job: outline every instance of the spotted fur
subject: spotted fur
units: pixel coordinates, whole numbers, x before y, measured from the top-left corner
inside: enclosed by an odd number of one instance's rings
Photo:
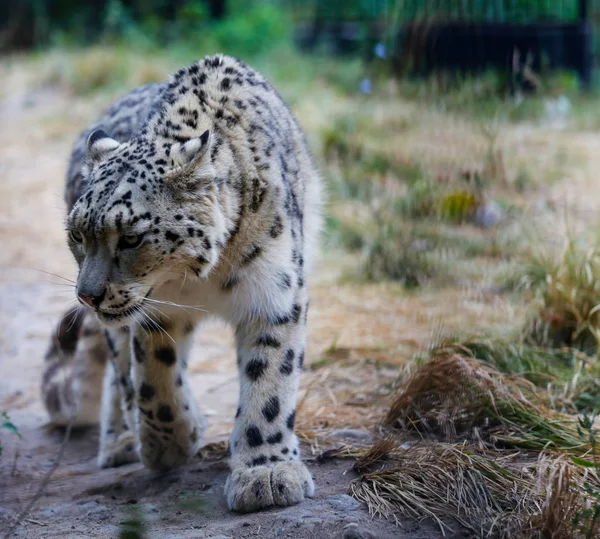
[[[101,382],[105,369],[107,355],[105,339],[95,317],[81,307],[67,312],[58,324],[45,357],[45,362],[41,388],[44,403],[53,424],[63,426],[70,423],[74,426],[89,426],[97,423],[101,396]]]
[[[314,493],[312,478],[301,461],[294,427],[297,388],[304,357],[308,295],[306,279],[321,221],[321,183],[300,127],[276,91],[260,74],[234,58],[219,55],[205,58],[175,73],[167,82],[138,88],[118,102],[76,141],[66,181],[68,243],[79,265],[77,295],[96,320],[97,334],[103,334],[108,360],[103,387],[99,465],[114,466],[140,459],[151,469],[168,469],[186,462],[199,450],[204,423],[187,381],[187,359],[194,328],[209,316],[229,321],[235,330],[240,381],[240,401],[231,438],[230,476],[224,489],[231,509],[250,512],[273,505],[291,505]],[[77,416],[82,405],[72,402],[69,416]]]

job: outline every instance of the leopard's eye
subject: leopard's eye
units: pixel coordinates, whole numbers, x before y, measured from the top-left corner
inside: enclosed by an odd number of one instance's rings
[[[83,238],[82,234],[74,230],[73,230],[69,232],[70,238],[74,243],[80,244],[83,242]]]
[[[125,235],[120,237],[118,247],[121,249],[134,249],[140,246],[143,240],[143,234],[138,234],[136,235]]]

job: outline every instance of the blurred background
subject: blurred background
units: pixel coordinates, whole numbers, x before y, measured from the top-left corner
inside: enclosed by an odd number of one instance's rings
[[[68,156],[75,136],[115,100],[138,85],[159,80],[208,53],[223,52],[235,55],[262,72],[282,94],[303,126],[327,186],[328,201],[321,259],[313,276],[309,338],[298,419],[299,433],[315,454],[325,439],[342,429],[388,429],[454,441],[466,425],[447,423],[473,412],[455,409],[466,397],[444,383],[453,379],[465,384],[491,376],[501,384],[484,390],[509,403],[466,422],[480,434],[478,443],[490,448],[489,425],[505,447],[541,451],[550,446],[581,456],[573,447],[600,452],[585,430],[577,431],[577,417],[600,409],[600,254],[598,250],[600,215],[600,54],[600,0],[592,0],[66,0],[21,0],[0,3],[0,357],[0,409],[9,411],[13,426],[24,432],[45,422],[38,389],[44,351],[57,318],[74,297],[68,281],[77,273],[64,241],[62,189]],[[235,364],[230,333],[220,329],[199,334],[191,376],[199,399],[213,416],[208,440],[226,440],[237,401]],[[423,371],[433,384],[436,406],[416,411],[406,393],[420,369],[434,368],[439,355],[458,361],[440,372]],[[489,530],[498,506],[530,523],[545,502],[535,499],[530,506],[495,501],[482,527]],[[536,405],[517,418],[509,393]],[[579,497],[556,522],[561,526],[583,507]],[[48,441],[32,433],[28,447],[42,447]],[[584,491],[584,479],[572,479],[576,497]],[[390,511],[403,507],[401,501],[388,499]],[[584,478],[572,462],[571,478]],[[587,521],[593,537],[599,523]]]
[[[594,60],[600,43],[594,30],[600,15],[600,3],[594,0],[334,0],[323,1],[153,0],[100,0],[92,2],[22,0],[0,5],[0,49],[5,83],[0,91],[5,96],[29,95],[21,104],[60,93],[73,107],[63,119],[74,133],[114,99],[136,85],[162,80],[177,67],[216,51],[232,54],[256,66],[272,79],[300,117],[329,184],[331,197],[327,238],[334,246],[362,253],[360,274],[371,280],[392,279],[412,288],[437,277],[478,270],[469,263],[473,257],[493,253],[505,261],[507,241],[516,249],[507,227],[495,227],[515,212],[518,199],[563,177],[573,156],[564,143],[532,152],[513,137],[524,132],[515,126],[543,126],[554,133],[569,128],[594,130],[600,122],[600,108],[595,104],[599,80]],[[466,231],[458,225],[468,223],[492,232]],[[432,255],[442,243],[446,249],[443,257]]]

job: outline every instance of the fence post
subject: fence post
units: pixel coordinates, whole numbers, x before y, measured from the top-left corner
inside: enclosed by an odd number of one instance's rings
[[[579,10],[578,17],[580,21],[581,22],[587,22],[589,19],[589,0],[579,0]]]
[[[590,11],[590,4],[589,0],[579,0],[578,27],[578,32],[580,41],[581,61],[581,70],[580,72],[584,88],[590,89],[592,81],[593,59],[593,30],[589,21]]]

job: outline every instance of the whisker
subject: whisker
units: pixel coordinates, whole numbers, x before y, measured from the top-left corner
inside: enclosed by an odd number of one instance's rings
[[[153,298],[145,298],[144,301],[153,302],[151,303],[165,304],[163,305],[178,307],[184,309],[189,309],[196,310],[202,312],[207,313],[208,311],[197,306],[193,306],[180,304],[173,302],[167,301],[157,300]]]
[[[142,315],[147,322],[144,322],[145,327],[145,331],[146,330],[150,331],[152,327],[156,327],[156,323],[155,322],[141,307],[142,306],[139,306],[135,308],[137,308],[139,313]],[[146,333],[150,340],[152,337],[151,333]]]
[[[158,308],[151,305],[146,305],[147,310],[148,309],[152,309],[152,311],[158,313],[158,315],[163,317],[169,320],[173,320],[172,319]]]
[[[74,326],[77,321],[78,317],[84,318],[85,316],[85,312],[80,313],[77,307],[78,306],[74,307],[69,311],[69,315],[73,316],[72,317],[72,320],[70,325],[68,329],[67,328],[67,333],[69,333]],[[58,329],[59,325],[58,327],[57,325],[57,331]]]
[[[176,345],[176,342],[170,334],[156,321],[151,317],[150,313],[144,312],[143,309],[143,305],[140,305],[140,307],[144,313],[157,329],[158,329],[162,332]]]
[[[71,283],[76,286],[76,281],[73,280],[54,273],[43,270],[36,268],[27,268],[29,269],[43,273],[62,279]]]
[[[135,319],[135,320],[137,324],[142,330],[148,339],[151,339],[151,337],[144,326],[139,320]],[[140,314],[144,317],[145,313],[141,311],[140,307],[139,306],[135,306],[133,311]]]
[[[183,288],[186,282],[187,278],[187,269],[184,269],[184,278],[183,280],[180,289],[180,293]]]

